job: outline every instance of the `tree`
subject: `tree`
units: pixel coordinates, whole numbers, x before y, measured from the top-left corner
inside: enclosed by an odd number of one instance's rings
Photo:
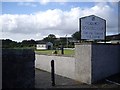
[[[24,46],[27,47],[31,47],[35,46],[36,42],[35,41],[31,39],[32,40],[24,40],[20,43]]]
[[[54,43],[54,42],[56,38],[57,37],[53,34],[49,34],[47,38],[46,36],[43,40],[43,41],[48,42],[50,42]]]
[[[53,34],[50,34],[49,33],[48,38],[52,38],[53,39],[57,37]]]
[[[2,39],[2,48],[21,48],[26,47],[24,48],[28,47],[31,48],[35,48],[36,42],[37,41],[31,40],[33,39],[29,40],[24,40],[21,42],[19,42],[13,41],[9,39],[4,39],[6,40]]]
[[[4,40],[3,38],[2,43],[2,48],[13,48],[17,46],[18,45],[17,42],[13,41],[9,39]]]
[[[72,33],[72,37],[77,40],[80,40],[80,33],[81,32],[77,31],[73,34]]]

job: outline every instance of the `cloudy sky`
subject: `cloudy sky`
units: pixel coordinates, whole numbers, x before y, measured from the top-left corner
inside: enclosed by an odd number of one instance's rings
[[[79,30],[78,27],[78,23],[79,25],[78,19],[82,17],[92,15],[96,15],[102,18],[107,20],[107,35],[116,34],[118,33],[118,2],[109,1],[107,2],[100,1],[100,2],[93,0],[92,2],[77,2],[79,1],[73,2],[69,2],[66,0],[62,0],[58,2],[54,1],[55,2],[50,2],[50,0],[32,1],[34,0],[26,0],[26,2],[19,2],[19,0],[5,0],[0,3],[2,9],[2,13],[0,16],[0,24],[2,27],[2,31],[0,37],[1,38],[5,39],[9,39],[17,41],[21,41],[26,39],[28,40],[32,39],[37,40],[39,40],[49,35],[50,34],[54,34],[58,37],[65,36],[70,36],[75,32]]]

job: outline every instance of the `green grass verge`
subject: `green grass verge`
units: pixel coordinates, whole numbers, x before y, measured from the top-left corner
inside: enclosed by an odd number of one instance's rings
[[[40,54],[49,55],[53,55],[53,52],[56,50],[35,50],[35,53]],[[64,55],[67,56],[74,56],[74,50],[64,49]],[[57,50],[57,55],[61,55],[61,50]]]

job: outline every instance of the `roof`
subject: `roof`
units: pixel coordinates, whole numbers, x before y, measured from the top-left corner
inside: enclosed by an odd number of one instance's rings
[[[52,42],[48,42],[40,41],[36,43],[39,44],[45,44],[49,43],[50,44],[54,44]]]
[[[106,37],[107,40],[120,40],[120,34],[115,34],[117,35],[111,35]]]
[[[90,16],[86,16],[79,18],[82,19],[89,17],[96,17],[103,20],[106,20],[98,16],[94,15],[88,15]]]

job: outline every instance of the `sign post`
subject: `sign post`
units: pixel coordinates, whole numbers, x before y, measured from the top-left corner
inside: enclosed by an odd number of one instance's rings
[[[80,18],[79,21],[80,26],[79,24],[80,34],[80,40],[84,39],[85,40],[102,40],[106,41],[106,20],[101,18],[94,15],[90,15],[90,16]]]

